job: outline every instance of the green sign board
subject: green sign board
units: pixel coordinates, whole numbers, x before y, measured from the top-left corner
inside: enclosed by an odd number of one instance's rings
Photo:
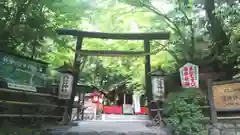
[[[4,79],[7,83],[23,85],[29,86],[40,87],[44,87],[45,85],[45,75],[48,64],[46,63],[28,58],[26,57],[9,54],[2,52],[0,52],[0,77]]]

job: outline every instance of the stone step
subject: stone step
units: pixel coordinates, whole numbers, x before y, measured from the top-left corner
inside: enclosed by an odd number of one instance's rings
[[[160,126],[148,127],[146,126],[146,122],[140,121],[142,122],[132,121],[104,121],[98,120],[100,121],[80,121],[75,123],[79,123],[78,124],[74,126],[61,126],[49,127],[46,129],[53,129],[47,134],[37,134],[40,135],[169,135],[165,129],[158,127]]]
[[[80,132],[82,133],[78,132],[64,132],[66,133],[60,132],[54,132],[46,134],[42,134],[45,135],[169,135],[165,133],[154,133],[138,132],[127,132],[129,133],[122,132],[106,131],[102,131],[104,132]]]
[[[102,120],[114,120],[112,121],[120,120],[125,121],[123,120],[128,121],[134,121],[134,120],[138,121],[145,120],[143,121],[148,120],[149,120],[149,119],[148,115],[124,115],[110,114],[102,114]]]

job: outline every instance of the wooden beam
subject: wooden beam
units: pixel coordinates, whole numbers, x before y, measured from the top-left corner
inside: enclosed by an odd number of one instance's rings
[[[30,95],[39,96],[48,97],[57,98],[59,97],[51,94],[38,93],[34,92],[22,91],[15,90],[3,88],[0,88],[0,91],[8,92],[15,93],[23,94]]]
[[[90,32],[78,30],[72,29],[66,29],[60,28],[55,31],[60,35],[69,35],[89,38],[93,38],[108,39],[126,40],[160,40],[169,39],[170,35],[170,33],[168,32],[163,32],[145,33],[110,33],[94,32]]]
[[[0,100],[0,104],[4,103],[7,104],[11,104],[22,105],[37,106],[55,107],[65,108],[67,106],[62,106],[51,104],[36,103],[30,102],[26,102],[12,101]]]
[[[77,52],[81,53],[80,54],[84,56],[84,55],[87,56],[109,56],[113,57],[126,56],[142,56],[149,55],[149,53],[145,53],[144,51],[119,51],[103,50],[82,50]]]
[[[62,118],[62,116],[58,116],[48,115],[39,115],[25,114],[0,114],[0,117],[31,117],[46,118]]]

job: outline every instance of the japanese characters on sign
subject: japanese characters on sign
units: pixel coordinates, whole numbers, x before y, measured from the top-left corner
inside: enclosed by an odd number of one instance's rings
[[[7,55],[9,56],[5,55],[7,56],[3,56],[1,60],[2,65],[3,64],[7,64],[15,66],[20,69],[27,70],[31,72],[38,72],[42,73],[44,69],[43,68],[41,64],[37,64],[29,61],[26,62],[24,59],[23,61],[19,60],[19,58],[17,59],[13,56]]]
[[[70,99],[71,97],[72,90],[73,76],[69,74],[63,74],[61,77],[59,91],[59,99]]]
[[[190,63],[185,64],[183,67],[181,67],[179,71],[180,71],[181,83],[182,87],[185,88],[199,88],[199,70],[198,66]]]
[[[152,91],[153,95],[153,99],[156,100],[157,100],[164,95],[164,90],[165,92],[164,87],[164,78],[157,76],[152,76],[152,89],[153,93]]]
[[[25,85],[18,84],[12,83],[7,83],[8,86],[6,86],[10,89],[23,90],[28,91],[37,92],[37,88],[33,86]]]
[[[0,72],[0,77],[5,79],[4,80],[8,83],[10,83],[8,88],[15,89],[27,90],[31,87],[44,87],[46,82],[45,79],[46,70],[48,66],[48,64],[38,60],[31,59],[27,57],[15,55],[16,54],[11,54],[3,52],[0,52],[0,71],[4,71],[2,72]],[[29,88],[27,88],[28,86],[29,86]],[[24,88],[23,86],[24,84]]]
[[[212,88],[213,100],[214,106],[217,111],[227,111],[236,110],[240,110],[240,82],[235,81],[237,82],[232,81],[234,82],[230,82],[219,84],[213,84]]]

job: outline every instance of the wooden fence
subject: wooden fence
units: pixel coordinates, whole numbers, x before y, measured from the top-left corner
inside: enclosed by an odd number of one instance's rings
[[[0,119],[2,122],[5,120],[11,121],[20,124],[28,125],[41,124],[51,123],[54,122],[54,123],[62,119],[63,114],[66,106],[66,101],[62,100],[59,100],[57,95],[55,94],[51,94],[51,92],[47,93],[34,92],[24,91],[15,90],[3,88],[0,88]],[[50,89],[48,90],[54,89],[54,87]]]

